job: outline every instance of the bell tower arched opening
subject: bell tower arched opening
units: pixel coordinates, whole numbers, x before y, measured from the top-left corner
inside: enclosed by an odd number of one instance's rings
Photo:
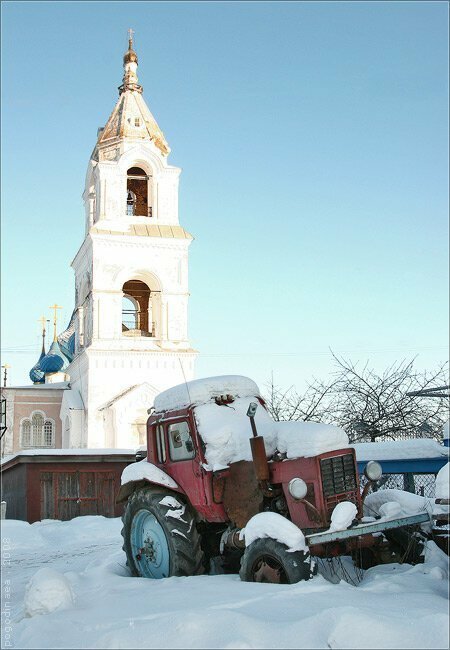
[[[127,216],[141,216],[152,217],[152,202],[151,198],[152,192],[151,177],[141,167],[130,167],[127,172],[126,212]]]
[[[160,291],[151,291],[147,284],[140,280],[130,280],[125,282],[122,288],[123,293],[122,306],[122,334],[125,336],[142,336],[155,337],[158,329],[158,311],[156,308],[156,301]]]
[[[138,329],[139,319],[139,303],[131,296],[124,293],[122,301],[122,332],[126,332]]]

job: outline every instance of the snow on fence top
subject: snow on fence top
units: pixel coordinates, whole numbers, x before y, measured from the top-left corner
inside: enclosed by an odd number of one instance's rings
[[[209,469],[215,471],[237,461],[252,459],[249,439],[252,435],[251,424],[246,414],[251,398],[240,398],[226,406],[219,406],[214,402],[198,405],[194,412],[198,430],[206,446],[205,455]],[[309,457],[348,446],[348,437],[342,429],[329,425],[311,422],[275,422],[264,408],[259,404],[254,418],[258,434],[264,437],[267,455],[271,456],[276,450],[286,454],[288,458]]]
[[[207,402],[217,396],[230,394],[234,397],[255,397],[261,394],[255,382],[248,378],[243,376],[233,375],[226,375],[222,376],[210,377],[191,381],[177,385],[158,394],[154,401],[155,412],[185,408],[191,404],[199,404]]]
[[[449,448],[445,447],[433,439],[410,439],[410,440],[358,443],[350,445],[355,449],[357,460],[362,461],[377,460],[381,461],[392,460],[435,458],[448,456],[449,452]]]

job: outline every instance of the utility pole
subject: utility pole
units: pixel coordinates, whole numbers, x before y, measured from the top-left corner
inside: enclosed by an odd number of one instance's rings
[[[3,387],[6,387],[7,375],[7,370],[11,367],[9,364],[5,364],[1,366],[4,370],[3,383]]]

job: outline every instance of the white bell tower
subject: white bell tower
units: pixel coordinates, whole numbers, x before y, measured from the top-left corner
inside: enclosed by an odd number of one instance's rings
[[[145,423],[155,395],[166,388],[193,378],[196,351],[191,348],[187,333],[188,283],[188,249],[193,237],[178,224],[178,183],[181,169],[167,164],[170,148],[143,98],[136,72],[138,63],[130,29],[129,47],[124,56],[124,75],[117,103],[104,128],[98,130],[98,138],[88,166],[84,195],[86,218],[85,238],[72,263],[75,274],[76,332],[75,356],[68,370],[72,389],[79,392],[84,406],[84,422],[68,432],[69,446],[106,447],[134,447],[145,443]]]

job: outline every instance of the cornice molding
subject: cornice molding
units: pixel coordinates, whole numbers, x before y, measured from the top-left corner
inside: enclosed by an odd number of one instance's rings
[[[107,248],[123,248],[126,246],[130,248],[156,249],[161,250],[174,250],[185,251],[189,246],[192,240],[186,239],[173,240],[169,239],[147,237],[128,235],[109,235],[94,233],[89,235],[92,239],[94,244],[102,244]],[[119,242],[117,237],[120,237]]]
[[[144,356],[153,357],[173,358],[181,356],[195,358],[199,353],[198,351],[191,348],[190,349],[174,350],[130,350],[112,349],[110,350],[97,348],[90,345],[85,351],[89,359],[96,356],[103,357],[113,357],[118,355],[127,357],[138,356],[141,358]]]

